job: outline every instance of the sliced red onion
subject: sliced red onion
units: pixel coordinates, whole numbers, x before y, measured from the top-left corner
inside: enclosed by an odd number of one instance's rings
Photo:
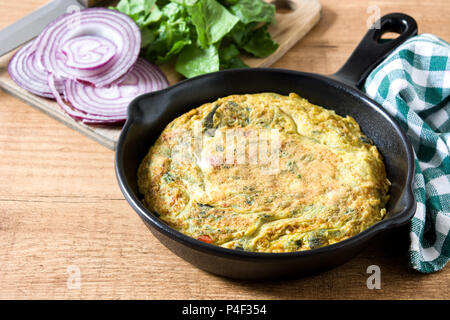
[[[53,74],[56,78],[78,80],[88,82],[97,87],[107,86],[119,79],[130,70],[136,61],[140,51],[141,37],[140,30],[134,21],[128,16],[117,11],[103,8],[91,8],[63,15],[47,26],[36,40],[36,55],[45,70]],[[68,58],[64,52],[64,47],[67,51],[67,43],[78,37],[85,37],[83,36],[101,37],[113,43],[116,47],[115,55],[102,66],[91,69],[83,69],[72,67],[71,63],[67,64]]]
[[[125,119],[123,117],[105,116],[101,116],[93,115],[75,110],[65,103],[58,91],[56,89],[54,76],[50,74],[48,77],[48,82],[54,97],[60,106],[68,115],[74,119],[86,124],[118,124],[124,122]]]
[[[105,38],[96,36],[80,36],[71,39],[62,46],[62,51],[66,56],[66,66],[74,68],[84,70],[96,69],[104,65],[112,59],[116,52],[116,46],[112,42]]]
[[[16,52],[16,53],[11,59],[8,65],[8,72],[13,81],[21,87],[26,90],[42,97],[54,99],[54,96],[48,84],[48,72],[38,66],[36,62],[34,42],[29,42],[29,43]],[[55,81],[55,88],[59,93],[63,92],[63,81]]]
[[[87,124],[116,124],[125,122],[129,103],[137,96],[149,92],[163,89],[169,85],[167,79],[158,67],[138,57],[141,39],[139,27],[127,16],[114,10],[98,8],[86,9],[76,13],[64,15],[48,25],[37,39],[23,48],[11,59],[8,70],[13,80],[26,90],[42,96],[55,99],[63,110],[74,119]]]
[[[118,118],[125,120],[129,103],[137,96],[145,93],[163,89],[168,86],[168,82],[166,78],[159,68],[143,59],[139,58],[132,69],[120,83],[101,88],[71,80],[65,81],[65,88],[66,98],[73,108],[79,111],[90,115],[103,116]]]

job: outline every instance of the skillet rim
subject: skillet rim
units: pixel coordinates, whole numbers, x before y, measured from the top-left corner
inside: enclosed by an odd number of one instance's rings
[[[413,217],[416,207],[416,202],[414,198],[412,188],[414,180],[415,165],[413,148],[404,131],[396,121],[382,106],[356,87],[343,82],[333,75],[329,76],[287,69],[275,68],[241,68],[215,72],[183,80],[162,90],[144,94],[135,98],[129,105],[127,120],[122,130],[116,146],[115,161],[115,173],[121,190],[127,201],[143,220],[162,233],[181,244],[206,253],[229,258],[251,260],[273,260],[300,259],[315,255],[325,254],[329,251],[348,248],[367,241],[384,231],[398,227],[407,223]],[[186,235],[170,227],[145,207],[132,191],[126,179],[123,164],[123,146],[129,131],[138,116],[134,111],[134,106],[138,105],[141,100],[145,100],[158,95],[163,95],[181,86],[187,86],[194,81],[203,81],[208,78],[216,77],[228,73],[243,73],[251,73],[265,72],[274,73],[283,73],[298,76],[308,77],[325,82],[329,86],[334,86],[337,90],[342,90],[358,98],[371,107],[375,108],[392,126],[396,131],[405,147],[408,166],[406,184],[400,195],[400,201],[405,203],[403,209],[394,215],[380,221],[363,231],[349,238],[330,245],[314,249],[300,251],[277,253],[255,252],[224,248],[219,246],[206,243]]]

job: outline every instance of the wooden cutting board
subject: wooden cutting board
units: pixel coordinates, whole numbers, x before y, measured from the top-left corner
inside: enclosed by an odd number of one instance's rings
[[[244,58],[244,60],[250,67],[267,67],[271,65],[284,55],[293,45],[306,35],[319,20],[321,7],[319,0],[289,0],[291,9],[283,9],[277,10],[276,17],[276,24],[270,26],[269,30],[274,40],[280,44],[276,52],[268,57],[263,59],[253,58]],[[7,65],[13,53],[0,57],[0,88],[44,112],[62,122],[68,126],[84,134],[110,149],[114,150],[121,130],[121,126],[109,127],[85,125],[72,119],[61,110],[57,103],[51,100],[42,98],[30,93],[16,85],[9,76],[7,70]],[[169,80],[170,84],[174,84],[183,78],[175,72],[172,66],[165,65],[161,67]]]

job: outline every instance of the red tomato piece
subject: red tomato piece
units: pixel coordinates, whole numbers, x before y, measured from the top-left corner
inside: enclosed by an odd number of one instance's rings
[[[202,235],[197,238],[197,239],[206,243],[212,243],[213,241],[211,237],[207,235]]]

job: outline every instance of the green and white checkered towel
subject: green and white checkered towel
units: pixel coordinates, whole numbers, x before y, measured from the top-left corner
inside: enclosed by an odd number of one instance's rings
[[[424,273],[430,273],[442,269],[450,258],[450,71],[450,44],[430,34],[423,34],[411,38],[394,51],[370,74],[365,83],[364,89],[367,94],[382,105],[400,124],[407,134],[415,152],[416,169],[414,187],[414,194],[418,205],[410,226],[410,240],[409,261],[412,268]]]

